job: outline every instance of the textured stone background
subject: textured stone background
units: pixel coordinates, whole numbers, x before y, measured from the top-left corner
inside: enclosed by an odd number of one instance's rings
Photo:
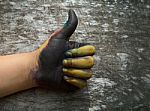
[[[88,87],[78,92],[72,93],[59,93],[54,91],[39,89],[32,89],[6,97],[0,100],[0,111],[66,111],[130,111],[146,111],[150,110],[150,0],[0,0],[0,53],[1,55],[14,53],[31,51],[38,47],[48,36],[50,34],[59,27],[61,27],[67,18],[67,11],[71,8],[75,10],[79,18],[79,24],[77,29],[71,39],[81,42],[90,42],[96,46],[97,52],[95,57],[96,61],[96,65],[93,69],[94,76],[89,81]]]

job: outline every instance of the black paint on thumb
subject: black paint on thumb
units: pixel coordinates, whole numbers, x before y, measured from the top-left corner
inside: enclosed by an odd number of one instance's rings
[[[68,13],[68,19],[66,23],[65,22],[64,26],[61,31],[57,36],[56,38],[58,39],[62,39],[69,40],[70,37],[74,32],[76,28],[78,23],[78,19],[74,11],[70,9]]]

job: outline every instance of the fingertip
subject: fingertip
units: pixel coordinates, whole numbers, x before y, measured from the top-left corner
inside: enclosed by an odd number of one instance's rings
[[[92,45],[89,45],[90,48],[88,49],[91,50],[92,54],[95,54],[96,52],[96,47]]]
[[[66,23],[65,22],[64,26],[62,30],[62,33],[63,37],[67,40],[69,40],[70,37],[74,32],[76,28],[78,23],[78,19],[75,12],[73,11],[75,10],[70,9],[68,12],[68,19]]]

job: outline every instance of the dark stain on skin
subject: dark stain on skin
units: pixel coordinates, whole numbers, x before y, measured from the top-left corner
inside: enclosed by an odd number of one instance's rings
[[[67,23],[68,25],[62,28],[62,29],[52,36],[48,43],[48,45],[42,51],[39,57],[39,68],[36,74],[35,73],[35,78],[39,84],[40,82],[42,86],[43,85],[45,85],[53,87],[60,87],[63,81],[63,72],[62,70],[63,66],[62,61],[64,57],[64,56],[65,49],[67,42],[72,34],[76,28],[78,22],[77,17],[74,11],[73,10],[69,10],[69,15]]]

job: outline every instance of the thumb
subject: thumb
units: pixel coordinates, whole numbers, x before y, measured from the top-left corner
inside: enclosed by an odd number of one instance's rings
[[[68,13],[68,19],[66,23],[65,23],[63,27],[59,32],[59,34],[58,32],[55,38],[56,39],[62,39],[69,40],[70,37],[74,32],[77,26],[78,22],[77,16],[76,15],[74,11],[70,9]]]

